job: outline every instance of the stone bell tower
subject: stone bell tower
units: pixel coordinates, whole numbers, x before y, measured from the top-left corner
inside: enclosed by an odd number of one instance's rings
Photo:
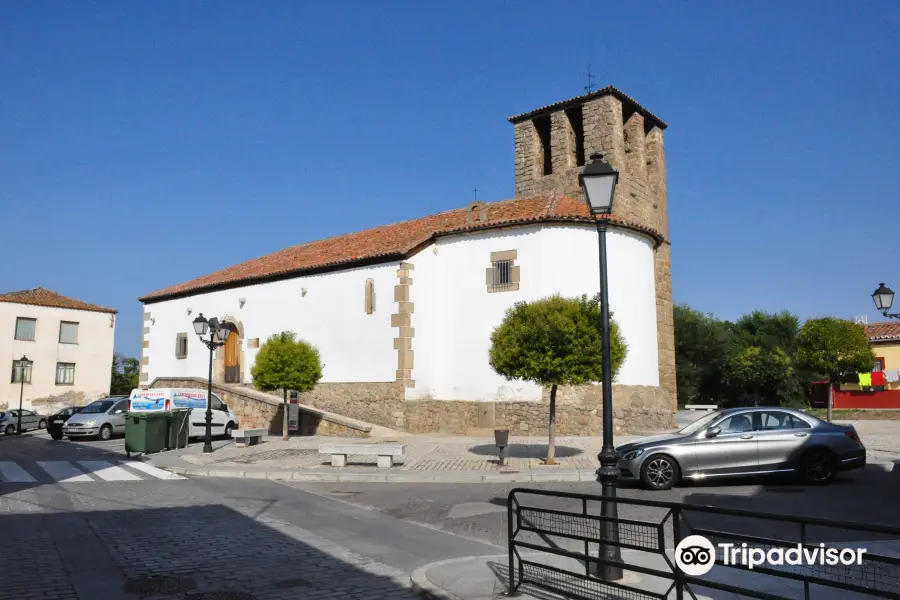
[[[671,396],[673,409],[677,411],[673,309],[669,234],[668,230],[666,172],[663,132],[668,125],[618,89],[609,86],[596,91],[508,118],[514,126],[515,161],[515,196],[527,196],[550,192],[561,192],[582,198],[578,178],[579,170],[593,153],[599,152],[620,174],[612,212],[626,221],[655,230],[664,240],[655,250],[655,273],[660,387]]]

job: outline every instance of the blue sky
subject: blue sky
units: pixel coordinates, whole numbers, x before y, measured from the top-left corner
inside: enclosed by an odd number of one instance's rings
[[[0,272],[3,291],[43,286],[77,298],[118,308],[117,349],[132,356],[140,353],[141,295],[293,244],[466,205],[476,185],[483,200],[513,196],[512,129],[506,117],[582,93],[589,62],[599,85],[615,84],[665,120],[675,300],[730,319],[752,309],[878,319],[869,295],[881,280],[900,290],[900,237],[894,224],[900,211],[900,123],[895,113],[900,105],[900,2],[564,2],[377,2],[85,2],[73,1],[7,2],[0,5],[0,194],[3,209]]]

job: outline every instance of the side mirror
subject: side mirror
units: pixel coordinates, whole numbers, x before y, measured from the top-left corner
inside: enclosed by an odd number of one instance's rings
[[[716,426],[712,427],[710,427],[706,432],[706,437],[709,438],[713,438],[717,436],[721,433],[721,428]]]

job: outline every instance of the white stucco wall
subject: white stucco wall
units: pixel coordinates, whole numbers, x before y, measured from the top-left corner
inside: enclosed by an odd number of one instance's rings
[[[408,391],[407,398],[457,400],[538,400],[542,392],[538,386],[521,382],[508,382],[493,372],[487,361],[491,330],[501,322],[507,308],[519,300],[532,300],[558,293],[565,296],[599,293],[599,266],[597,233],[594,227],[546,225],[439,238],[435,245],[408,259],[415,266],[411,296],[416,308],[413,316],[415,363],[413,374],[416,386]],[[652,239],[626,230],[611,228],[607,235],[610,307],[629,347],[628,355],[617,376],[616,384],[659,386],[655,282]],[[486,293],[485,269],[490,266],[490,252],[517,250],[516,264],[521,270],[519,291]]]
[[[32,408],[31,399],[60,396],[70,392],[83,393],[87,401],[109,394],[111,375],[111,368],[114,349],[115,314],[0,302],[0,363],[3,369],[0,374],[0,404],[7,404],[10,409],[19,405],[20,383],[11,383],[13,362],[25,355],[33,362],[31,383],[24,384],[23,407]],[[14,340],[17,317],[37,319],[34,341]],[[77,344],[59,344],[60,321],[78,322]],[[57,362],[75,363],[74,385],[56,385]]]
[[[414,265],[410,298],[415,307],[412,315],[415,387],[406,390],[409,399],[472,400],[539,400],[542,390],[533,384],[506,381],[491,370],[487,360],[491,333],[514,301],[539,299],[557,293],[568,297],[599,292],[597,233],[591,225],[538,225],[442,238],[407,260]],[[399,331],[391,325],[391,314],[398,312],[394,294],[399,263],[391,263],[214,292],[144,305],[151,318],[146,355],[150,361],[143,368],[149,382],[158,377],[207,376],[209,354],[193,334],[191,321],[201,312],[207,317],[231,317],[243,324],[245,363],[241,378],[247,383],[257,350],[247,347],[247,339],[266,337],[290,329],[319,348],[325,365],[323,382],[383,382],[396,380],[397,353],[392,344]],[[610,305],[630,350],[615,382],[620,384],[657,386],[659,382],[653,243],[649,237],[613,227],[608,233]],[[490,266],[491,252],[516,249],[521,275],[519,291],[487,293],[484,270]],[[365,312],[365,281],[370,278],[375,281],[376,311],[370,315]],[[176,335],[188,332],[188,358],[175,358]],[[247,300],[242,309],[239,298]]]
[[[208,318],[230,316],[244,325],[244,338],[241,342],[246,357],[242,378],[245,382],[253,381],[250,372],[258,349],[247,348],[247,339],[260,338],[260,346],[271,335],[288,329],[319,348],[324,366],[322,382],[374,382],[395,380],[397,356],[392,344],[396,329],[391,327],[391,315],[395,310],[393,291],[399,262],[200,294],[191,297],[146,304],[144,310],[151,314],[150,331],[144,337],[151,345],[144,351],[150,362],[141,368],[148,374],[148,381],[161,376],[208,376],[209,353],[193,333],[192,322],[201,312]],[[374,280],[377,310],[372,314],[365,313],[365,281],[370,278]],[[176,334],[188,332],[188,353],[185,359],[176,359]],[[240,297],[246,301],[242,309],[239,302]]]

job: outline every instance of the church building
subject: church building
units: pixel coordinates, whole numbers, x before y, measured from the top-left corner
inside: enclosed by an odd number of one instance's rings
[[[515,197],[507,200],[469,203],[453,210],[295,246],[142,296],[144,311],[141,383],[207,376],[209,353],[192,332],[192,321],[199,313],[226,321],[232,333],[214,356],[213,381],[222,385],[252,385],[251,369],[260,346],[271,335],[288,329],[320,349],[325,376],[313,392],[301,395],[301,403],[374,424],[411,432],[475,433],[503,425],[515,435],[544,435],[548,425],[548,390],[527,382],[507,381],[492,370],[487,360],[491,333],[512,304],[558,294],[570,297],[599,293],[597,231],[578,184],[579,169],[595,151],[620,172],[607,238],[610,308],[629,349],[613,385],[614,415],[619,432],[672,426],[676,402],[674,335],[663,121],[612,86],[509,118],[514,130]],[[601,390],[599,384],[559,389],[557,433],[564,435],[598,434],[601,428]]]

